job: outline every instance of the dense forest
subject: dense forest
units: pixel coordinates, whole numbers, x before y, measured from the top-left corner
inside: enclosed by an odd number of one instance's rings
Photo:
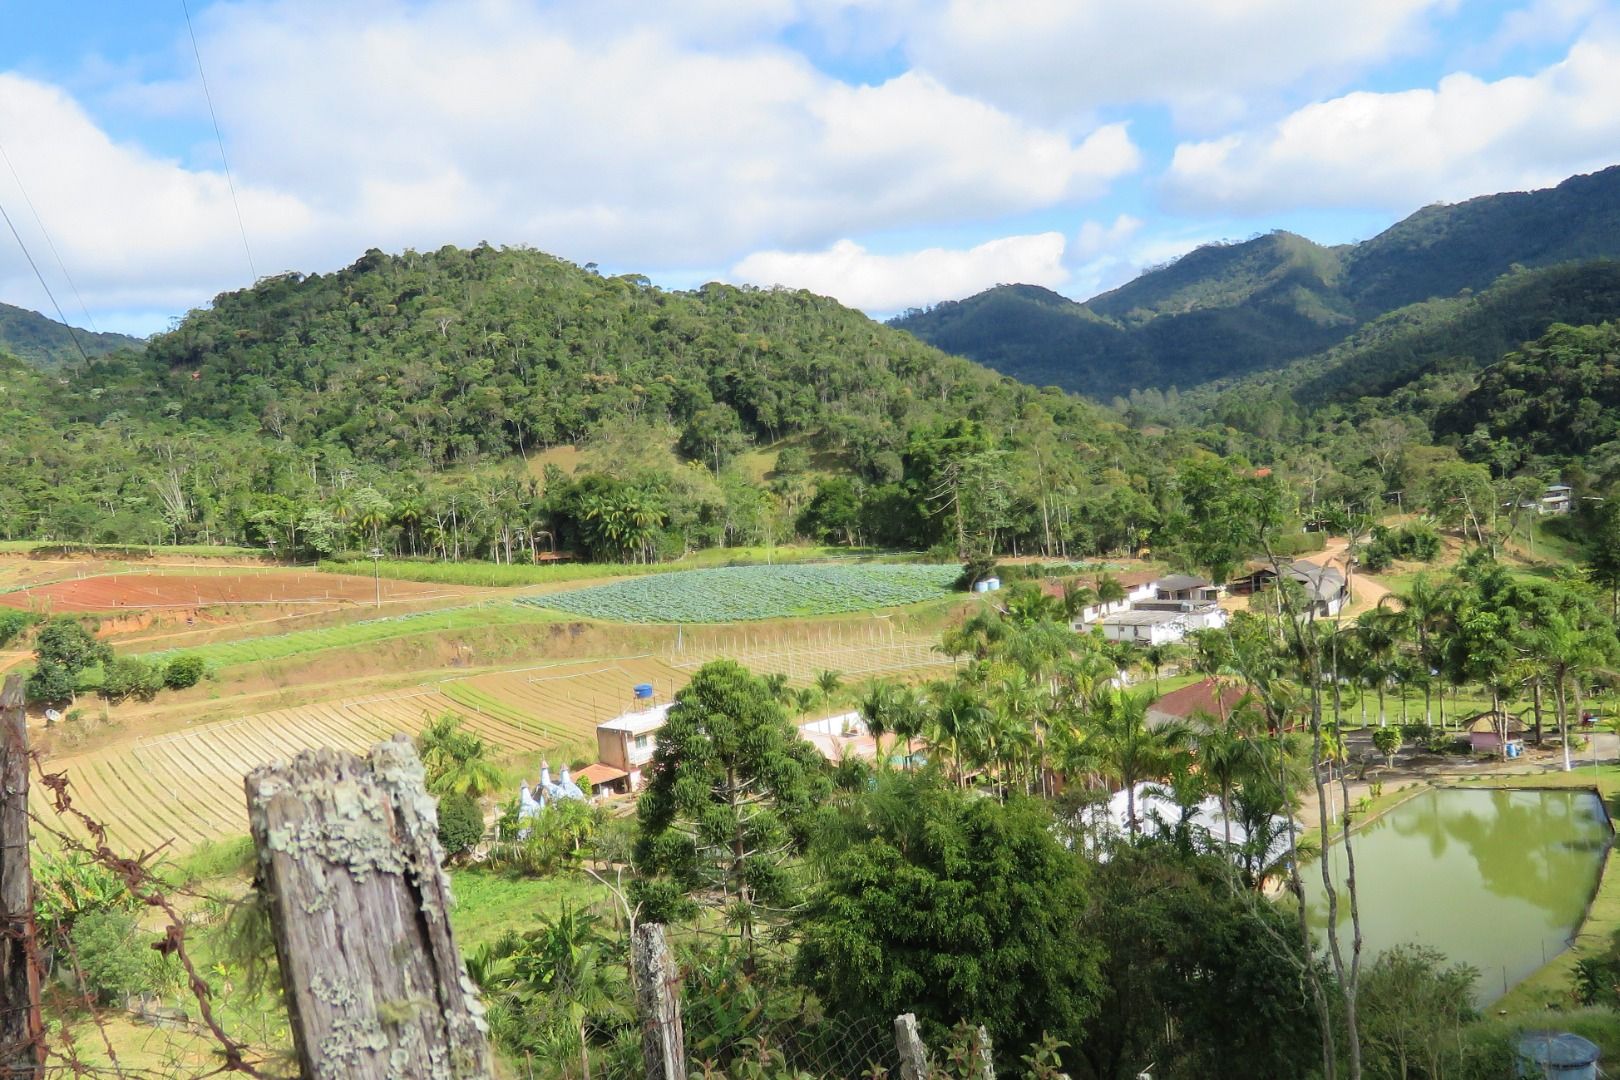
[[[1186,389],[1306,360],[1330,381],[1312,392],[1376,392],[1355,363],[1346,363],[1335,346],[1349,339],[1351,357],[1365,349],[1368,335],[1375,341],[1393,326],[1436,320],[1431,304],[1458,306],[1510,275],[1620,256],[1620,166],[1566,181],[1553,189],[1486,196],[1459,204],[1426,207],[1362,244],[1325,247],[1285,231],[1202,248],[1083,304],[1029,286],[1003,285],[973,297],[907,313],[893,323],[940,347],[1033,383],[1051,384],[1104,398],[1152,387]],[[1600,319],[1620,315],[1620,302],[1611,284],[1579,301]],[[1566,311],[1494,344],[1487,362],[1556,321],[1590,322]],[[1528,288],[1555,293],[1571,284],[1554,276]],[[1533,303],[1511,290],[1501,301],[1534,309]],[[1387,376],[1394,359],[1385,356],[1377,377]]]
[[[217,299],[147,345],[49,375],[10,361],[0,462],[18,480],[0,493],[0,526],[12,537],[118,542],[239,542],[319,554],[378,544],[406,553],[511,558],[517,533],[549,532],[549,543],[596,558],[664,558],[696,547],[807,538],[919,548],[1092,551],[1140,543],[1154,459],[1117,418],[1078,397],[1019,384],[808,293],[711,286],[689,293],[659,291],[635,276],[608,278],[531,250],[483,248],[390,256],[375,251],[335,275],[287,275]],[[595,451],[591,471],[530,468],[548,449],[581,445]]]
[[[8,353],[43,368],[49,368],[81,363],[84,356],[95,357],[120,349],[138,349],[143,346],[140,340],[123,334],[96,332],[67,326],[36,312],[0,302],[0,353]]]

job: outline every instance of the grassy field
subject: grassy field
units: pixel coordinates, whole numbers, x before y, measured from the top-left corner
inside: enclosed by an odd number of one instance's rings
[[[206,644],[188,648],[162,650],[143,654],[149,659],[164,659],[180,653],[199,655],[214,669],[285,659],[325,650],[358,646],[408,636],[501,625],[557,621],[561,616],[544,608],[507,602],[500,602],[391,616],[318,629],[303,630],[271,636]],[[128,651],[138,652],[138,645]]]
[[[407,560],[380,560],[376,570],[384,578],[481,587],[518,587],[619,577],[641,576],[704,568],[855,559],[908,559],[913,555],[865,548],[840,548],[816,546],[708,548],[672,562],[648,563],[611,563],[561,562],[540,564],[476,562],[442,562]],[[364,575],[370,572],[369,560],[322,561],[319,568],[327,572]]]
[[[262,549],[223,545],[135,545],[64,543],[35,540],[0,540],[0,553],[55,555],[81,554],[138,558],[136,559],[179,556],[215,558],[266,559],[266,551]]]

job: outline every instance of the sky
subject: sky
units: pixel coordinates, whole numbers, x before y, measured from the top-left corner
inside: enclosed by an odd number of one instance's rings
[[[132,0],[0,0],[0,201],[70,322],[144,335],[260,275],[338,270],[374,247],[389,251],[489,244],[530,246],[608,273],[640,273],[671,289],[717,281],[810,288],[880,317],[1012,282],[1037,283],[1082,300],[1201,245],[1284,228],[1330,244],[1366,239],[1423,205],[1540,186],[1620,162],[1620,0],[933,0]],[[0,227],[0,300],[54,312],[20,246]]]

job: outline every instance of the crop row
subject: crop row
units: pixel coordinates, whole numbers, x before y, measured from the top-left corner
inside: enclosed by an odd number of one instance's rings
[[[960,573],[956,566],[917,564],[800,565],[732,567],[687,571],[526,598],[519,601],[587,617],[639,623],[722,622],[841,613],[898,606],[939,598],[947,594]]]

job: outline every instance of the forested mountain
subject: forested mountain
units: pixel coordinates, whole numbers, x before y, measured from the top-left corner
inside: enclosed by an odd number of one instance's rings
[[[1503,276],[1577,261],[1620,257],[1620,170],[1618,166],[1540,191],[1486,196],[1455,205],[1426,207],[1361,245],[1327,248],[1283,231],[1237,243],[1208,245],[1081,305],[1041,289],[1038,302],[1028,286],[1001,286],[976,296],[903,315],[893,324],[951,352],[969,356],[1018,378],[1107,398],[1145,387],[1188,387],[1275,368],[1333,347],[1361,327],[1396,313],[1398,322],[1434,320],[1422,306],[1489,288]]]
[[[705,545],[806,537],[918,547],[1093,550],[1137,542],[1148,519],[1144,470],[1159,471],[1124,425],[1084,399],[1017,383],[809,293],[709,285],[692,292],[665,292],[634,276],[607,278],[531,250],[483,247],[389,256],[375,250],[337,274],[281,276],[220,297],[138,351],[122,351],[47,379],[13,364],[0,434],[0,468],[18,479],[0,491],[0,530],[16,535],[95,540],[231,540],[330,550],[363,533],[407,551],[487,554],[543,520],[559,545],[600,557],[653,558]],[[602,447],[588,476],[528,468],[524,458],[562,444]]]
[[[139,349],[143,343],[138,339],[117,333],[96,333],[78,328],[72,328],[31,310],[0,303],[0,350],[44,368],[81,362],[80,346],[88,356],[95,357],[120,349]]]

